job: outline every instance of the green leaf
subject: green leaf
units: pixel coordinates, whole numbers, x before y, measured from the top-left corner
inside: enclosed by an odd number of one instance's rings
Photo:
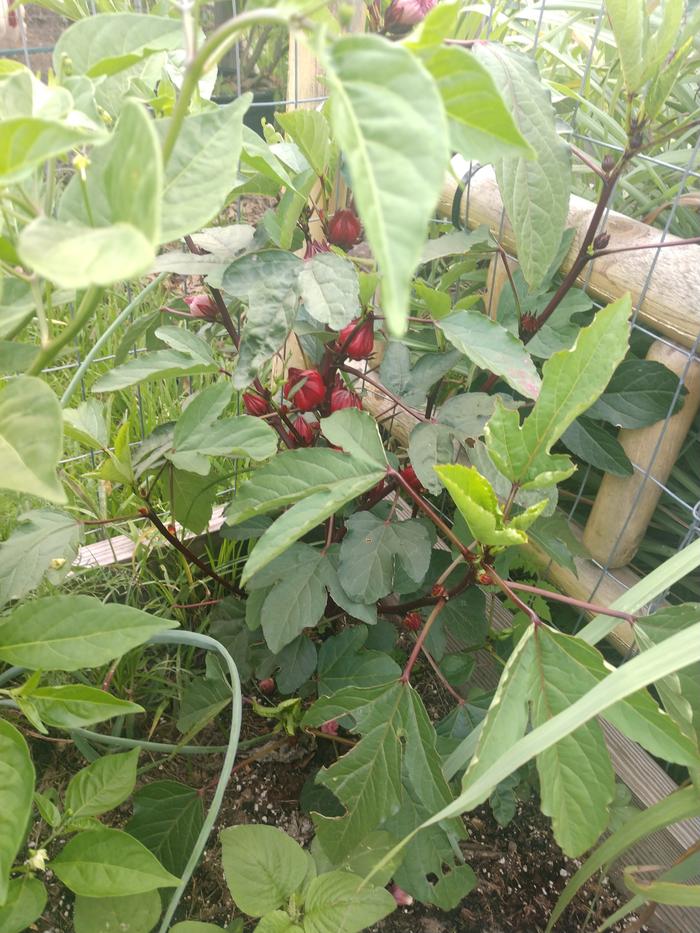
[[[577,575],[576,566],[572,557],[588,557],[588,552],[571,530],[571,527],[564,515],[556,511],[552,516],[542,517],[529,529],[528,537],[551,558]]]
[[[34,802],[41,817],[51,828],[55,828],[60,825],[62,817],[59,809],[50,797],[35,791],[34,796]]]
[[[177,725],[178,730],[184,734],[197,730],[210,721],[231,703],[231,689],[223,679],[207,677],[195,677],[188,684],[183,693]]]
[[[245,322],[241,334],[241,340],[236,368],[232,381],[234,388],[241,389],[249,385],[262,366],[281,346],[292,327],[298,304],[298,279],[302,266],[301,260],[289,252],[278,250],[270,250],[243,256],[229,265],[223,275],[222,288],[228,294],[243,301],[247,306]]]
[[[328,124],[324,116],[320,111],[308,109],[300,109],[291,111],[276,113],[274,117],[285,133],[289,134],[298,146],[317,176],[323,176],[331,158],[332,152],[329,136],[330,132]]]
[[[214,218],[224,205],[227,195],[236,186],[242,142],[243,117],[252,100],[252,95],[246,93],[230,104],[187,116],[184,122],[166,167],[163,193],[161,242],[166,243],[199,229]],[[158,121],[156,125],[161,142],[165,138],[172,120],[167,119]]]
[[[549,92],[541,81],[534,60],[494,42],[476,45],[472,53],[487,68],[513,114],[517,128],[535,153],[537,159],[505,158],[496,163],[496,174],[504,205],[515,235],[518,258],[526,280],[532,290],[542,283],[558,250],[566,223],[571,185],[570,157],[566,144],[559,138]]]
[[[534,154],[533,148],[522,136],[490,73],[470,51],[456,47],[443,47],[424,57],[426,67],[437,83],[449,121],[452,148],[466,159],[487,163],[502,157],[522,157],[529,160]]]
[[[95,381],[92,386],[92,392],[106,392],[118,390],[140,383],[173,376],[194,375],[219,372],[220,367],[214,360],[209,346],[205,340],[183,328],[171,326],[160,326],[155,333],[156,337],[167,343],[169,348],[144,354],[121,365],[106,373]]]
[[[66,498],[62,485],[55,474],[62,451],[62,429],[61,410],[56,396],[46,383],[35,377],[21,376],[8,382],[0,394],[0,484],[2,488],[35,496],[62,504]]]
[[[66,595],[42,598],[24,604],[0,621],[0,658],[10,664],[26,667],[30,669],[71,671],[107,663],[146,641],[154,634],[177,627],[177,622],[157,617],[125,605],[113,603],[105,604],[95,597]]]
[[[500,325],[479,311],[472,310],[456,311],[437,321],[436,325],[450,342],[478,366],[499,376],[514,389],[529,398],[537,398],[540,391],[540,379],[532,359],[520,340]]]
[[[525,543],[528,539],[523,530],[537,519],[546,505],[548,500],[542,500],[511,520],[509,524],[505,523],[504,516],[492,486],[474,467],[467,467],[459,464],[436,466],[435,471],[467,523],[471,532],[480,544],[489,546],[502,547]]]
[[[442,488],[435,472],[435,467],[439,464],[451,463],[455,457],[455,442],[453,433],[447,426],[433,423],[419,423],[412,429],[409,439],[408,454],[412,465],[421,484],[433,495],[439,494]]]
[[[137,278],[148,270],[155,257],[154,248],[141,231],[129,223],[116,223],[112,226],[96,228],[82,225],[63,223],[48,217],[39,217],[26,226],[20,236],[19,251],[22,262],[42,276],[64,288],[85,288],[92,285],[105,286],[118,281]]]
[[[634,94],[640,87],[643,82],[645,63],[644,59],[645,41],[647,30],[645,5],[642,0],[605,0],[605,9],[614,35],[625,85],[628,94]]]
[[[164,780],[151,783],[140,789],[134,796],[134,814],[125,827],[126,831],[144,845],[160,862],[168,870],[178,877],[182,874],[193,850],[204,821],[203,801],[197,791],[176,781]]]
[[[361,603],[372,603],[392,592],[398,561],[414,583],[421,583],[428,571],[432,547],[431,537],[425,525],[416,520],[387,522],[368,511],[355,513],[346,521],[346,533],[341,544],[338,573],[341,584],[347,595]]]
[[[26,695],[40,718],[46,725],[67,730],[91,725],[114,717],[143,712],[143,708],[138,704],[118,698],[100,689],[80,684],[40,687]]]
[[[633,467],[622,446],[615,436],[596,422],[584,416],[579,416],[562,435],[561,440],[565,447],[582,461],[614,475],[629,476],[633,474]]]
[[[666,418],[678,410],[686,390],[682,388],[677,399],[678,376],[658,361],[627,359],[620,363],[603,393],[586,412],[587,417],[604,420],[616,426],[632,429],[646,427]]]
[[[117,807],[130,796],[135,787],[139,749],[134,749],[129,752],[107,755],[97,759],[71,777],[64,800],[66,812],[73,820],[99,816]]]
[[[156,890],[122,897],[104,897],[100,898],[77,896],[75,900],[73,918],[75,933],[114,933],[115,929],[123,933],[150,933],[158,923],[162,909],[160,895]]]
[[[219,486],[223,478],[217,473],[205,476],[176,469],[172,469],[169,476],[162,482],[169,500],[172,518],[194,534],[201,534],[209,525]]]
[[[419,261],[427,231],[443,182],[448,160],[448,130],[442,102],[434,81],[412,54],[402,47],[375,36],[352,36],[335,40],[325,57],[326,77],[331,93],[330,107],[331,125],[347,161],[353,192],[368,239],[382,274],[382,303],[390,331],[397,336],[405,332],[411,275]]]
[[[10,880],[8,887],[6,899],[0,909],[0,930],[4,933],[25,933],[40,917],[44,910],[47,899],[47,892],[42,882],[28,874],[21,878]]]
[[[24,116],[3,121],[3,132],[0,147],[0,184],[6,186],[20,182],[48,160],[62,155],[72,149],[94,141],[99,142],[103,137],[102,130],[85,118],[77,119],[71,122]]]
[[[61,34],[54,48],[53,61],[54,71],[60,74],[64,72],[63,59],[66,55],[70,60],[72,74],[85,74],[94,77],[113,74],[158,51],[180,48],[182,40],[182,27],[176,20],[166,17],[133,13],[114,13],[84,18],[73,24]]]
[[[537,488],[561,481],[575,470],[567,456],[549,454],[550,449],[574,420],[585,411],[600,393],[626,352],[631,308],[631,298],[627,295],[597,313],[593,323],[581,331],[572,349],[555,353],[544,365],[542,387],[534,407],[521,427],[517,411],[506,409],[500,401],[486,428],[485,434],[488,451],[496,465],[507,478],[526,488]]]
[[[376,421],[369,413],[351,408],[340,410],[321,420],[321,432],[331,444],[342,449],[346,454],[359,460],[363,460],[367,465],[378,469],[386,467],[386,456]]]
[[[357,933],[376,923],[392,912],[396,907],[396,903],[392,895],[383,888],[370,887],[357,891],[363,879],[345,871],[333,871],[318,876],[311,881],[305,896],[303,927],[305,933]]]
[[[318,696],[332,695],[343,689],[354,686],[364,688],[395,680],[402,673],[395,661],[384,651],[368,650],[363,647],[368,638],[368,630],[364,625],[346,629],[337,635],[326,638],[322,643],[318,656]]]
[[[176,887],[179,879],[165,870],[151,853],[140,843],[129,834],[120,830],[104,828],[81,833],[72,838],[51,862],[52,869],[58,878],[75,894],[90,897],[124,896],[142,893],[162,887]]]
[[[309,857],[298,844],[281,830],[271,826],[259,825],[240,825],[224,829],[220,835],[222,846],[222,863],[226,881],[234,901],[239,909],[250,916],[259,917],[281,906],[299,889],[309,869]]]
[[[31,814],[35,777],[35,772],[26,742],[20,732],[6,720],[0,718],[0,905],[5,905],[11,894],[9,886],[9,872],[23,842]]]
[[[295,693],[316,672],[317,662],[317,651],[314,642],[308,636],[300,635],[281,650],[275,657],[275,664],[279,665],[276,677],[276,685],[280,693],[287,695]]]
[[[34,589],[46,578],[53,584],[59,583],[69,571],[76,556],[81,537],[80,525],[71,516],[50,510],[36,510],[19,515],[16,526],[8,539],[0,544],[0,605],[24,597]]]
[[[303,928],[295,923],[287,912],[282,910],[275,910],[266,914],[255,927],[254,933],[304,933]],[[193,930],[192,933],[199,933]]]
[[[318,254],[306,261],[299,275],[299,284],[301,296],[306,311],[318,322],[329,325],[331,330],[339,331],[360,315],[359,290],[359,283],[356,270],[352,262],[332,252]],[[312,113],[309,111],[293,111],[289,115],[304,113]]]
[[[219,382],[205,388],[191,400],[176,423],[173,439],[173,448],[165,454],[178,469],[207,476],[210,469],[209,456],[231,456],[262,460],[271,457],[277,450],[277,437],[272,428],[260,419],[245,415],[221,420],[220,416],[228,405],[233,391],[230,383]]]
[[[91,449],[107,449],[109,442],[108,429],[106,423],[103,404],[95,399],[87,399],[75,409],[63,409],[64,434]]]

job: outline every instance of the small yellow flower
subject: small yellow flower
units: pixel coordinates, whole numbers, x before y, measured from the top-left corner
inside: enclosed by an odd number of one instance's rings
[[[46,863],[48,859],[48,854],[46,849],[41,848],[37,850],[29,849],[30,857],[25,863],[31,870],[44,871]]]

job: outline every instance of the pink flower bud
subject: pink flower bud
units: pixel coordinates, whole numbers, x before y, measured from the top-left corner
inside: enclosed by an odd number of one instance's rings
[[[411,906],[414,902],[414,898],[397,885],[392,883],[389,888],[389,892],[393,896],[397,906]]]
[[[385,14],[384,27],[387,32],[396,31],[397,26],[399,31],[405,31],[405,28],[411,27],[421,22],[430,11],[436,6],[437,0],[392,0]]]
[[[345,250],[349,250],[358,242],[361,232],[361,224],[356,214],[351,209],[344,209],[336,212],[331,218],[328,224],[328,238],[330,243]]]
[[[304,262],[311,259],[316,255],[320,253],[330,252],[330,245],[325,241],[307,240],[305,251],[303,258]]]
[[[295,430],[301,439],[303,446],[309,446],[313,445],[315,439],[316,433],[314,429],[314,423],[318,430],[318,422],[310,423],[302,416],[298,415],[292,423]],[[297,441],[292,435],[291,440]]]
[[[372,354],[374,339],[373,319],[370,315],[358,328],[359,320],[353,321],[340,331],[337,343],[338,348],[343,350],[344,355],[355,360],[367,359]]]
[[[275,682],[273,678],[269,677],[259,681],[258,686],[259,689],[263,694],[268,695],[274,692],[275,688]]]
[[[257,394],[249,393],[244,393],[242,398],[245,410],[249,415],[259,417],[268,414],[271,410],[269,405],[266,400]]]
[[[193,296],[188,296],[183,299],[188,306],[192,317],[214,320],[218,318],[219,314],[219,310],[216,304],[212,298],[205,294],[201,294]]]
[[[333,389],[331,396],[330,408],[332,413],[344,409],[354,407],[362,411],[362,403],[360,399],[355,393],[351,392],[343,387]]]
[[[422,627],[422,617],[419,612],[413,611],[409,611],[402,620],[401,625],[410,631],[416,631]]]
[[[301,411],[309,411],[316,407],[323,401],[326,391],[326,386],[320,373],[316,369],[301,370],[290,366],[287,382],[284,386],[283,393],[286,398]]]
[[[320,730],[323,734],[334,736],[338,734],[339,726],[337,720],[333,719],[324,723],[320,726]]]

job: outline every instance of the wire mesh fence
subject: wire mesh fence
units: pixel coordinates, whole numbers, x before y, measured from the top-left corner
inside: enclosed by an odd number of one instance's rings
[[[607,154],[620,152],[625,144],[613,126],[606,125],[594,100],[606,93],[606,82],[611,82],[607,58],[612,41],[606,23],[604,4],[598,1],[525,3],[491,2],[465,6],[465,15],[475,18],[474,38],[507,40],[535,59],[552,89],[563,136],[599,163]],[[592,556],[597,573],[587,597],[594,600],[606,578],[624,590],[630,579],[619,571],[617,557],[628,531],[651,487],[660,494],[646,533],[629,566],[642,575],[700,535],[700,425],[696,417],[680,447],[676,463],[669,475],[657,475],[676,405],[694,367],[700,366],[700,334],[687,346],[650,328],[640,319],[662,249],[655,248],[633,315],[633,343],[643,350],[655,342],[667,348],[677,359],[678,388],[644,461],[631,464],[640,483],[625,510],[615,515],[615,533],[604,558]],[[697,126],[653,156],[640,153],[618,185],[608,208],[652,223],[658,230],[659,245],[671,235],[691,236],[699,234],[700,130]],[[320,105],[325,97],[302,95],[297,50],[276,52],[266,64],[262,59],[270,34],[261,34],[250,47],[237,42],[226,57],[216,90],[217,100],[234,99],[251,87],[256,95],[251,106],[251,123],[259,128],[261,117],[270,120],[275,110]],[[38,5],[13,10],[4,19],[4,38],[0,34],[0,57],[18,59],[34,70],[47,73],[55,41],[70,21]],[[602,477],[597,469],[583,464],[575,480],[563,488],[560,504],[570,519],[583,526],[589,520]],[[205,12],[205,32],[242,7],[236,0],[226,0]],[[81,369],[81,348],[75,347],[74,354],[49,371],[68,379]],[[592,197],[593,187],[590,174],[582,170],[573,175],[577,194]],[[474,165],[464,180],[455,217],[465,205],[468,216]],[[684,598],[700,598],[700,581],[686,579],[677,591]],[[64,465],[95,461],[95,451],[66,456]],[[142,437],[147,432],[141,392],[135,394]],[[122,312],[133,299],[129,288],[113,299]],[[91,369],[115,359],[112,351],[90,358]],[[83,374],[78,387],[84,400],[89,388]],[[593,273],[597,259],[588,264],[584,288]],[[136,13],[147,9],[137,2],[130,7]],[[235,217],[242,219],[242,205],[238,202]],[[693,95],[680,96],[691,107]],[[105,530],[97,528],[90,533],[103,536]],[[607,211],[599,229],[606,228]],[[268,66],[275,75],[263,73]],[[130,352],[143,353],[143,346]]]

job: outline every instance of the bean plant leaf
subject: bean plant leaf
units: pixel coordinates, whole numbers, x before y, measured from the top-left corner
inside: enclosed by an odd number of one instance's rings
[[[624,449],[615,436],[595,421],[584,416],[579,416],[567,429],[560,439],[568,450],[583,461],[611,474],[621,476],[630,476],[633,472],[633,467]]]
[[[65,501],[65,492],[55,472],[62,452],[62,429],[61,410],[56,396],[46,383],[35,377],[21,376],[8,382],[0,394],[0,484],[2,488],[39,497],[59,504]]]
[[[303,925],[304,933],[357,933],[378,922],[393,911],[396,907],[396,902],[391,894],[383,888],[369,887],[358,890],[363,879],[346,871],[331,871],[316,877],[310,883],[305,896]]]
[[[43,723],[53,727],[68,730],[98,723],[114,717],[144,712],[143,708],[137,704],[114,696],[100,689],[81,684],[64,684],[66,685],[39,687],[17,699],[21,709],[26,699]]]
[[[350,261],[332,252],[325,252],[316,255],[306,262],[299,276],[301,298],[308,314],[320,323],[328,324],[331,330],[339,331],[360,315],[359,290],[359,283],[356,269]],[[290,114],[299,113],[309,113],[309,111],[297,111]]]
[[[59,879],[75,894],[92,897],[124,896],[142,893],[162,887],[176,887],[179,879],[164,869],[150,851],[128,833],[119,830],[103,828],[80,833],[71,839],[52,861],[52,869]]]
[[[295,841],[276,827],[261,825],[240,825],[224,829],[220,835],[222,846],[222,861],[225,878],[234,901],[239,909],[250,916],[259,917],[281,906],[301,885],[309,870],[309,857]]]
[[[134,813],[124,829],[141,842],[160,862],[167,870],[178,876],[182,874],[198,837],[204,818],[202,798],[195,790],[175,781],[166,780],[153,782],[139,789],[134,796]]]
[[[109,371],[95,381],[92,386],[92,392],[110,392],[129,387],[136,384],[161,378],[219,372],[220,367],[214,360],[207,342],[198,336],[182,328],[170,326],[160,326],[155,333],[156,337],[167,343],[169,348],[143,354]]]
[[[582,329],[572,349],[555,353],[544,365],[542,388],[534,407],[521,426],[517,411],[507,410],[500,401],[486,428],[486,444],[490,455],[497,467],[508,479],[526,488],[540,488],[560,481],[570,475],[575,469],[567,456],[549,454],[550,449],[574,420],[587,409],[608,382],[613,371],[626,352],[631,308],[631,298],[627,295],[598,312],[592,324]]]
[[[7,186],[21,181],[49,159],[58,157],[76,147],[104,140],[103,130],[86,119],[69,122],[22,115],[14,118],[3,120],[3,134],[0,149],[0,184]]]
[[[387,522],[367,511],[356,513],[346,521],[346,534],[341,544],[338,573],[341,584],[350,597],[362,603],[372,603],[392,592],[398,561],[414,582],[421,583],[428,570],[432,547],[432,541],[427,529],[421,522],[414,520]]]
[[[154,634],[177,627],[177,622],[157,617],[137,609],[117,603],[104,604],[96,597],[60,595],[36,600],[21,605],[0,622],[0,658],[9,664],[21,666],[34,670],[54,670],[71,671],[105,664],[124,654],[132,648],[144,643]]]
[[[53,584],[59,583],[69,571],[77,553],[81,535],[80,525],[71,516],[48,509],[25,512],[18,517],[16,526],[8,539],[0,544],[0,605],[22,598],[38,586],[45,578]]]
[[[586,412],[586,417],[604,420],[616,426],[632,429],[646,427],[666,418],[678,410],[686,393],[685,388],[678,389],[679,380],[675,373],[657,361],[628,359],[621,362],[602,394]]]
[[[232,380],[234,388],[241,389],[246,387],[258,373],[259,369],[281,346],[292,327],[298,304],[299,292],[298,280],[302,265],[301,260],[289,252],[278,250],[269,250],[258,253],[248,254],[230,264],[224,273],[221,286],[226,293],[243,301],[247,307],[245,322],[241,334],[241,340],[236,369]]]
[[[244,94],[232,103],[187,116],[181,129],[165,169],[160,242],[166,243],[202,228],[221,210],[229,193],[236,186],[241,149],[243,117],[252,100],[252,95]],[[171,119],[157,121],[156,126],[161,142],[166,138]]]
[[[9,881],[6,898],[0,909],[0,929],[5,933],[25,933],[40,917],[44,910],[47,900],[47,892],[41,881],[29,875]]]
[[[520,340],[481,312],[472,310],[455,311],[435,323],[451,343],[481,368],[490,371],[499,376],[514,389],[528,398],[537,398],[540,391],[540,379],[532,359]]]
[[[159,893],[156,890],[122,897],[104,897],[100,898],[77,896],[74,905],[73,922],[75,933],[113,933],[116,929],[124,933],[150,933],[157,925],[162,909]]]
[[[466,159],[487,163],[503,157],[520,157],[530,160],[534,155],[533,148],[520,132],[489,71],[470,51],[456,47],[442,47],[425,56],[424,63],[436,82],[449,120],[451,146]]]
[[[490,73],[512,113],[518,130],[536,154],[536,159],[504,158],[495,163],[496,174],[504,205],[514,231],[519,261],[528,285],[533,289],[542,283],[558,250],[566,224],[571,186],[571,170],[568,149],[557,133],[554,113],[549,92],[540,79],[535,63],[524,55],[498,44],[488,43],[475,46],[473,53]]]
[[[65,810],[67,815],[76,820],[99,816],[115,808],[129,798],[135,787],[139,749],[134,749],[128,752],[106,755],[95,760],[72,776],[67,788],[65,798]]]
[[[26,742],[20,732],[6,720],[0,718],[0,905],[5,905],[11,893],[9,886],[9,875],[16,856],[22,844],[31,813],[35,778],[35,772]]]
[[[219,418],[231,400],[233,388],[229,383],[219,382],[205,388],[188,404],[175,426],[172,449],[165,455],[179,469],[206,476],[210,469],[210,456],[233,456],[261,460],[271,457],[277,449],[277,437],[272,428],[260,419],[245,415],[224,419]]]
[[[399,336],[405,331],[411,275],[419,261],[425,237],[442,185],[449,154],[447,122],[439,92],[431,76],[409,51],[378,36],[347,36],[335,41],[325,55],[326,78],[331,92],[330,117],[335,136],[347,161],[354,197],[370,244],[382,274],[382,302],[390,331]]]

